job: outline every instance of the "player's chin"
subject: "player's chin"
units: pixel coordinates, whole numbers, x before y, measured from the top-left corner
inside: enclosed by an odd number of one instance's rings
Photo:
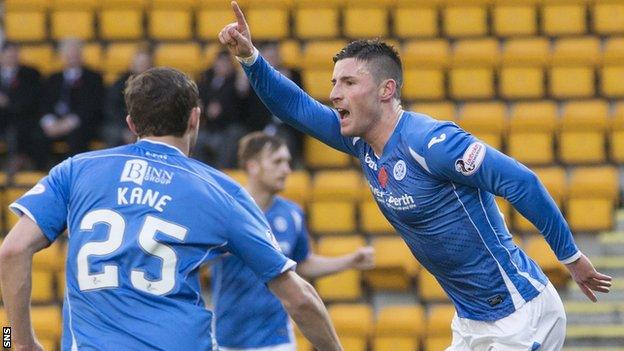
[[[351,124],[346,124],[348,125],[341,124],[340,129],[341,135],[345,136],[346,137],[352,137],[357,136],[357,132],[354,129]]]

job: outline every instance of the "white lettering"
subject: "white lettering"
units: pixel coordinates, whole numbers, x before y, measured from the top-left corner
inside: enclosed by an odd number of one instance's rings
[[[163,195],[158,202],[154,207],[157,211],[162,212],[164,211],[163,207],[166,206],[169,201],[173,199],[169,196],[167,195]]]
[[[157,191],[149,189],[145,190],[139,187],[132,188],[130,191],[130,195],[129,200],[126,196],[129,189],[126,187],[116,189],[118,194],[117,201],[118,205],[147,205],[155,209],[160,212],[164,212],[164,208],[172,199],[172,197],[168,195],[162,195]]]
[[[118,205],[127,205],[128,203],[127,199],[125,198],[126,192],[127,194],[128,188],[126,187],[122,188],[118,188],[118,195],[117,200]]]
[[[133,188],[131,192],[130,199],[130,203],[135,204],[140,204],[143,190],[140,188]]]
[[[143,204],[147,204],[151,207],[154,207],[155,204],[159,194],[159,192],[155,191],[150,190],[152,189],[147,189],[141,203]]]

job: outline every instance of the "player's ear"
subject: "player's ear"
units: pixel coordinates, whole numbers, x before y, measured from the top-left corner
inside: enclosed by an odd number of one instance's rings
[[[187,130],[194,130],[198,129],[200,125],[200,121],[201,109],[198,107],[194,107],[191,111],[187,127]]]
[[[392,99],[395,95],[397,87],[397,82],[393,79],[387,79],[382,82],[382,83],[379,90],[380,99],[383,101],[387,101]]]
[[[136,126],[133,121],[130,115],[127,115],[126,120],[126,122],[130,130],[134,135],[138,135],[137,131],[136,130]]]

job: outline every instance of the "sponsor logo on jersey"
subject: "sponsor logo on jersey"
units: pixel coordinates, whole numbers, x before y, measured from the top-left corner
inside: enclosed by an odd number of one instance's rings
[[[483,161],[487,150],[484,144],[479,142],[474,142],[467,148],[463,155],[461,159],[456,160],[455,165],[456,171],[466,176],[469,176],[477,172]]]
[[[273,228],[277,231],[281,232],[285,232],[288,228],[287,222],[284,217],[279,216],[275,218],[273,222]]]
[[[414,209],[416,206],[413,196],[406,194],[398,195],[394,195],[390,192],[381,190],[369,184],[370,189],[378,202],[385,204],[388,208],[401,211]]]
[[[446,137],[446,136],[445,132],[438,137],[434,137],[429,141],[428,145],[428,149],[429,149],[434,145],[441,142],[445,141]]]
[[[44,185],[39,183],[37,184],[23,195],[23,196],[36,195],[44,193],[45,191],[46,190]]]
[[[369,168],[370,168],[376,171],[378,170],[378,168],[375,162],[369,155],[368,152],[365,156],[365,161]]]
[[[378,174],[378,180],[383,189],[384,188],[385,188],[387,184],[388,179],[388,175],[386,169],[382,165],[381,169]]]
[[[393,170],[393,175],[395,179],[395,180],[399,181],[405,178],[407,171],[406,163],[402,160],[400,160],[394,165]]]
[[[166,185],[171,183],[173,176],[173,172],[150,166],[146,160],[134,159],[126,161],[125,165],[120,178],[120,182],[132,182],[138,185],[142,185],[144,181],[152,182]]]

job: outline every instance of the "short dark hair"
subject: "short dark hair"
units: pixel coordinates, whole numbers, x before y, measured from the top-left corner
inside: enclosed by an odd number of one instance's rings
[[[351,42],[332,58],[334,63],[343,59],[352,58],[370,63],[369,67],[374,77],[379,81],[390,78],[396,81],[397,85],[397,89],[395,96],[398,100],[400,97],[400,93],[403,82],[403,71],[400,57],[396,49],[392,46],[378,39],[370,39],[366,40],[358,40]]]
[[[243,137],[239,142],[238,153],[238,162],[240,167],[244,169],[247,162],[252,159],[257,158],[265,148],[272,152],[286,145],[285,141],[279,137],[267,134],[263,132],[252,132]]]
[[[162,136],[169,135],[180,137],[186,132],[189,118],[192,109],[199,106],[199,96],[197,86],[187,75],[173,68],[162,67],[158,68],[152,68],[140,74],[130,77],[126,83],[124,94],[127,110],[135,125],[138,136]]]

